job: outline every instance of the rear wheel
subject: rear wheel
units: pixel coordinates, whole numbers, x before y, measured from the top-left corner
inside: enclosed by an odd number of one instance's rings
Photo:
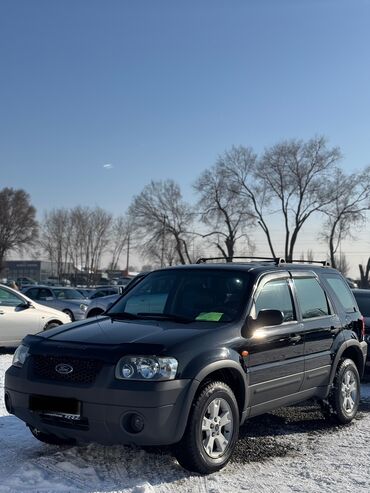
[[[36,428],[32,426],[29,426],[29,428],[34,437],[40,441],[47,444],[56,445],[72,445],[76,442],[75,441],[71,439],[66,439],[60,438],[52,434],[42,432]]]
[[[226,465],[230,458],[235,447],[239,430],[239,410],[234,394],[228,385],[222,382],[212,382],[205,386],[193,403],[188,422],[183,438],[175,447],[174,452],[179,463],[186,469],[203,474],[208,474],[217,471]]]
[[[355,363],[350,359],[342,359],[337,368],[335,378],[333,384],[333,388],[330,393],[328,399],[322,405],[324,416],[342,424],[346,424],[353,420],[357,412],[360,399],[360,377]]]

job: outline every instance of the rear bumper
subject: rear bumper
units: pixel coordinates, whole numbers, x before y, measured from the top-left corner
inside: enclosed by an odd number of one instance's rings
[[[102,373],[94,386],[79,386],[57,382],[53,384],[26,379],[26,369],[11,367],[5,374],[5,392],[10,412],[28,424],[46,433],[50,433],[62,438],[74,439],[79,442],[96,442],[104,444],[169,445],[179,441],[184,432],[191,403],[197,386],[194,380],[176,380],[164,382],[125,382],[115,380],[107,369]],[[43,396],[47,397],[75,399],[81,403],[81,419],[60,419],[60,416],[55,417],[30,409],[30,396]],[[127,421],[134,414],[140,416],[144,424],[143,430],[138,433],[128,431]],[[104,386],[104,380],[107,376],[109,384]]]

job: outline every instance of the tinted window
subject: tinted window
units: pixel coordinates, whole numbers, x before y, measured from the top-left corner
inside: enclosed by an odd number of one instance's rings
[[[81,293],[76,290],[72,289],[53,289],[55,297],[59,300],[71,299],[71,300],[83,298],[81,294]]]
[[[243,272],[207,269],[192,269],[175,269],[171,271],[160,271],[151,273],[143,279],[134,287],[110,310],[109,314],[128,312],[136,315],[145,314],[170,314],[183,317],[190,320],[213,322],[229,322],[241,316],[242,311],[245,306],[246,293],[249,286],[249,275]]]
[[[52,294],[51,290],[50,290],[46,288],[40,288],[39,291],[38,295],[36,299],[42,300],[46,300],[48,298],[53,298],[53,294]]]
[[[262,289],[257,298],[255,305],[255,316],[257,317],[261,309],[272,309],[281,311],[283,314],[284,322],[291,321],[296,319],[294,311],[290,289],[287,280],[275,280],[267,283]]]
[[[315,278],[297,278],[293,280],[295,283],[298,301],[300,305],[303,319],[318,317],[328,315],[329,311],[327,299],[325,293]]]
[[[370,291],[368,295],[355,293],[354,294],[360,310],[361,314],[365,317],[370,317]]]
[[[347,283],[339,277],[326,277],[327,281],[335,293],[341,303],[347,312],[352,312],[356,311],[355,301]]]
[[[25,292],[26,295],[32,299],[36,300],[40,298],[38,298],[39,289],[37,288],[31,288]]]

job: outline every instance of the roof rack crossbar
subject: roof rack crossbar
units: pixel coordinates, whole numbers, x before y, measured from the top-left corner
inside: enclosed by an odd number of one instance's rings
[[[325,260],[320,260],[322,261],[316,260],[300,260],[294,259],[296,260],[292,260],[288,263],[303,263],[316,264],[320,264],[324,267],[331,267],[331,265],[329,261]]]
[[[232,261],[239,259],[242,259],[250,261],[261,261],[272,262],[278,265],[286,262],[284,259],[280,257],[271,257],[241,256],[237,256],[232,258]],[[223,257],[202,257],[204,258],[199,258],[196,262],[196,264],[206,263],[209,261],[222,260],[226,262],[226,259]]]

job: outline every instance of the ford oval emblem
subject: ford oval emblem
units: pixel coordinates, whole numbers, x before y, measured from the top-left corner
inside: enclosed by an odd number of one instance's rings
[[[71,373],[73,372],[73,368],[71,365],[63,363],[61,363],[55,366],[55,371],[62,375],[66,375]]]

